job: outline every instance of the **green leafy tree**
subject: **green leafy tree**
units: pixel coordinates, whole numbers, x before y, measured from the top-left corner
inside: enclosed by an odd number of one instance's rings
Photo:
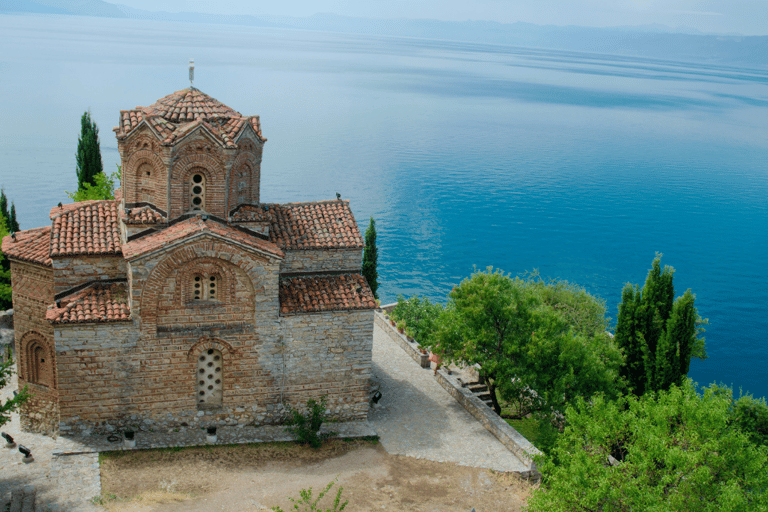
[[[687,381],[682,387],[673,386],[668,390],[637,397],[632,395],[613,401],[597,396],[588,401],[579,399],[566,412],[567,425],[549,456],[541,458],[538,463],[544,477],[541,485],[528,500],[528,511],[622,511],[627,510],[680,511],[768,511],[768,448],[751,443],[746,433],[732,427],[733,409],[730,397],[716,388],[705,389],[703,395],[698,395],[693,384]]]
[[[92,200],[107,200],[114,199],[114,191],[116,182],[120,184],[121,172],[119,165],[117,171],[113,173],[108,177],[103,173],[97,174],[94,179],[95,184],[87,183],[75,193],[65,192],[72,200],[76,202]]]
[[[398,298],[397,304],[390,315],[395,321],[403,321],[411,335],[423,345],[428,345],[436,328],[438,320],[443,310],[443,306],[440,304],[433,303],[426,297],[421,298],[417,296],[412,296],[406,300],[401,294]]]
[[[26,385],[17,395],[0,404],[0,427],[10,421],[10,414],[17,409],[30,398]],[[2,363],[2,358],[0,358],[0,389],[5,388],[13,371],[13,362],[12,358]]]
[[[366,279],[373,293],[374,297],[378,299],[378,295],[377,290],[379,285],[378,281],[377,264],[377,253],[376,236],[375,221],[371,216],[369,225],[365,233],[365,244],[362,263],[362,274]]]
[[[76,170],[78,181],[78,191],[85,190],[86,184],[96,185],[95,179],[98,174],[103,174],[103,168],[98,135],[98,128],[95,122],[91,118],[90,112],[86,111],[81,118],[81,132],[78,142],[76,157]]]
[[[625,353],[625,363],[621,372],[634,394],[641,395],[649,391],[666,390],[673,384],[681,385],[686,378],[692,357],[706,358],[704,339],[699,337],[706,322],[699,317],[694,304],[695,296],[689,291],[674,301],[673,275],[675,270],[668,266],[662,270],[660,264],[661,255],[657,253],[642,290],[627,284],[623,290],[616,330],[616,341]]]
[[[604,304],[579,288],[564,282],[545,282],[531,278],[513,278],[489,267],[485,272],[477,271],[453,289],[449,295],[450,301],[440,318],[430,347],[447,360],[465,365],[479,364],[481,377],[488,386],[495,411],[501,413],[497,392],[506,400],[516,400],[521,393],[528,389],[536,399],[534,410],[551,412],[561,410],[575,398],[601,392],[613,396],[622,385],[617,372],[622,361],[620,352],[605,331]]]

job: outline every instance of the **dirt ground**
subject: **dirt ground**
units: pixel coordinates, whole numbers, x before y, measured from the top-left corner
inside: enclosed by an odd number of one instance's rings
[[[532,486],[515,475],[387,454],[377,442],[331,440],[318,450],[289,443],[275,443],[233,446],[123,452],[101,455],[102,503],[111,511],[136,512],[156,511],[165,512],[262,511],[279,505],[286,512],[294,508],[287,496],[298,498],[300,489],[313,487],[314,496],[335,478],[339,480],[319,504],[322,510],[332,509],[337,487],[343,487],[342,501],[349,500],[345,512],[378,510],[468,512],[474,507],[477,512],[520,512]]]

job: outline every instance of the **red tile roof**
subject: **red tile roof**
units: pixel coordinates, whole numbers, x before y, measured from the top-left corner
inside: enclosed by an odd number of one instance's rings
[[[342,274],[340,275],[329,275],[296,277],[280,279],[279,290],[280,310],[281,314],[309,313],[345,310],[361,310],[374,309],[376,305],[374,296],[365,278],[360,274]]]
[[[128,302],[127,287],[126,283],[111,283],[107,284],[95,283],[58,301],[59,306],[51,305],[46,313],[46,319],[53,324],[71,323],[112,322],[130,320],[130,310]]]
[[[47,266],[52,266],[52,262],[49,256],[51,227],[36,228],[16,233],[16,241],[9,235],[2,239],[2,253],[6,256],[13,259],[41,264]]]
[[[229,242],[234,242],[280,258],[284,258],[284,253],[275,244],[231,227],[212,220],[204,220],[199,215],[177,223],[161,231],[135,239],[123,245],[122,250],[126,259],[133,259],[141,255],[153,252],[199,233],[210,233]]]
[[[122,212],[122,218],[126,224],[133,225],[133,224],[144,225],[165,222],[165,217],[159,212],[150,206],[145,206],[141,207],[136,207]]]
[[[235,140],[247,124],[251,125],[259,138],[264,141],[258,116],[245,116],[198,90],[191,87],[168,95],[148,107],[136,107],[136,109],[121,111],[119,126],[115,128],[118,138],[124,138],[145,121],[159,136],[164,145],[173,145],[199,126],[203,126],[226,147],[236,147]]]
[[[54,207],[50,214],[53,224],[50,242],[50,253],[51,257],[87,254],[121,254],[120,231],[118,220],[118,202],[113,200],[103,200],[101,201],[87,201]]]
[[[283,249],[319,249],[362,248],[364,243],[353,214],[347,200],[332,200],[316,202],[277,204],[264,204],[260,206],[243,205],[233,213],[232,218],[234,222],[248,222],[265,221],[270,222],[269,239]]]

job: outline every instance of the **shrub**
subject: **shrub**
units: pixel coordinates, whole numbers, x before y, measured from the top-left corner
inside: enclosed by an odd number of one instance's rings
[[[301,444],[308,444],[314,448],[320,447],[323,440],[335,436],[336,432],[319,433],[322,423],[326,420],[327,396],[322,396],[319,402],[313,399],[307,401],[305,414],[295,409],[288,408],[291,416],[288,421],[286,431],[294,434],[297,438],[297,442]]]
[[[348,499],[341,504],[341,498],[343,487],[339,487],[333,504],[333,508],[326,509],[323,511],[316,506],[319,502],[329,491],[337,479],[333,479],[318,495],[314,502],[312,499],[312,488],[300,490],[300,500],[289,497],[288,499],[293,503],[293,510],[301,510],[298,505],[304,505],[303,511],[307,512],[340,512],[344,510],[348,503]],[[285,512],[278,506],[271,508],[275,512]]]
[[[406,300],[401,294],[396,305],[390,316],[397,321],[403,321],[408,328],[412,333],[412,337],[424,344],[428,344],[431,334],[434,329],[435,323],[443,308],[441,304],[431,303],[427,297],[422,298],[414,296]]]

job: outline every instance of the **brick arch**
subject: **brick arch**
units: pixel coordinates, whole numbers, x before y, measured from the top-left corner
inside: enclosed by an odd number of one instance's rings
[[[208,239],[183,246],[171,252],[155,266],[143,284],[139,308],[139,314],[142,320],[142,330],[147,333],[151,333],[156,330],[159,300],[166,286],[166,282],[176,274],[184,274],[182,270],[193,265],[195,260],[203,260],[208,259],[218,261],[220,266],[229,266],[238,268],[244,273],[251,301],[255,301],[257,290],[265,290],[264,284],[252,264],[257,261],[266,263],[268,258],[250,254],[249,258],[239,257],[236,251],[233,252],[232,247],[222,242]]]
[[[210,349],[217,350],[226,358],[240,357],[240,352],[228,342],[219,338],[207,337],[202,337],[191,346],[187,352],[187,359],[190,361],[195,361],[200,353]]]
[[[206,211],[220,217],[225,217],[225,209],[226,170],[222,162],[208,154],[191,154],[177,161],[174,165],[171,174],[171,215],[175,217],[184,213],[190,209],[190,179],[193,174],[199,173],[205,176],[206,182]]]
[[[50,343],[44,335],[36,331],[28,331],[21,337],[20,344],[19,359],[22,363],[22,377],[26,382],[45,386],[51,389],[56,389],[56,372],[55,355]]]
[[[236,208],[239,204],[245,204],[258,203],[258,199],[254,200],[254,188],[253,186],[254,176],[257,172],[252,162],[253,155],[249,153],[239,155],[234,164],[231,171],[230,176],[229,203],[230,202],[229,210]]]
[[[149,149],[140,149],[132,154],[124,165],[122,172],[123,180],[123,196],[127,203],[147,202],[163,210],[167,210],[167,170],[161,158],[155,153]],[[145,176],[146,165],[150,166],[151,176]],[[151,200],[146,200],[147,194]]]
[[[230,264],[223,265],[222,260],[214,258],[200,258],[191,261],[178,272],[179,279],[181,282],[179,287],[177,285],[176,302],[182,305],[189,304],[192,300],[191,282],[195,274],[210,275],[218,274],[221,279],[219,286],[219,301],[223,303],[234,302],[235,298],[235,281],[237,277],[235,272]]]

